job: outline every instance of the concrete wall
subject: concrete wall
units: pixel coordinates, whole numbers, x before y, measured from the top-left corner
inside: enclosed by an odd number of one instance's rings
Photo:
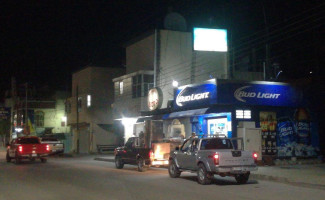
[[[157,86],[161,88],[164,95],[164,99],[162,107],[163,108],[167,107],[168,100],[173,98],[173,92],[172,81],[175,80],[179,82],[179,86],[195,83],[199,83],[212,78],[228,78],[228,63],[227,52],[217,52],[197,51],[193,51],[192,33],[166,30],[160,30],[160,44],[159,69],[157,75]]]
[[[114,119],[119,119],[123,117],[136,117],[140,116],[140,111],[146,111],[148,110],[147,101],[147,97],[142,97],[132,98],[132,77],[137,75],[138,74],[153,74],[153,71],[138,71],[137,73],[133,73],[123,76],[114,79],[115,82],[119,82],[123,81],[123,94],[117,95],[115,95],[114,106],[113,104]],[[114,88],[117,89],[119,88]]]
[[[263,76],[263,72],[249,72],[235,71],[233,74],[233,79],[236,80],[254,81],[262,81],[264,80]]]
[[[155,38],[155,34],[152,34],[147,37],[127,47],[126,48],[126,64],[127,68],[126,72],[127,74],[139,71],[140,70],[153,70],[154,58]]]
[[[77,102],[76,93],[77,95],[76,89],[78,85],[78,97],[82,97],[82,107],[79,113],[79,123],[85,122],[88,123],[113,124],[112,110],[111,106],[114,100],[114,86],[112,80],[115,76],[116,77],[120,76],[125,73],[125,69],[112,68],[88,67],[78,72],[73,74],[72,87],[72,96],[69,100],[71,103],[71,112],[68,116],[68,124],[76,123],[76,100]],[[91,106],[87,108],[87,96],[91,94]]]

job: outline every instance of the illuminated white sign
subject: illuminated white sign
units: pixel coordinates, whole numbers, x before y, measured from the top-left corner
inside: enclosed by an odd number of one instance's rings
[[[195,101],[203,99],[205,99],[209,98],[209,96],[210,92],[206,92],[202,93],[193,94],[185,96],[182,95],[186,88],[187,87],[183,88],[181,92],[177,95],[176,100],[176,104],[179,106],[183,106],[183,104],[182,103],[191,101]]]
[[[194,46],[194,50],[199,51],[211,51],[226,52],[228,51],[227,40],[227,30],[225,29],[218,29],[198,28],[194,28],[193,31]]]
[[[234,93],[234,95],[237,100],[242,102],[246,102],[246,100],[242,98],[250,98],[267,99],[278,99],[280,95],[281,94],[275,93],[267,93],[250,91],[250,92],[244,90],[251,87],[252,86],[250,86],[243,86],[245,87],[238,88]]]

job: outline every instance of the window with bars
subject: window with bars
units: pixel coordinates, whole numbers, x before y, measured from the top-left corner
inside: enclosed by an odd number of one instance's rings
[[[36,127],[44,127],[44,112],[40,111],[36,111],[38,112],[35,112],[35,123]]]
[[[150,89],[153,88],[153,75],[141,74],[132,77],[132,98],[135,98],[147,96]]]
[[[251,119],[251,110],[236,110],[236,118],[239,119]]]

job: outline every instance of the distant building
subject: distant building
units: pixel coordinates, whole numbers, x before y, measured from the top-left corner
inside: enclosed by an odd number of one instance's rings
[[[117,134],[114,130],[112,112],[112,106],[114,98],[114,88],[112,78],[120,76],[125,73],[125,69],[115,68],[108,68],[88,66],[72,74],[72,95],[66,103],[67,119],[67,123],[71,128],[73,136],[73,151],[81,153],[97,152],[97,145],[117,145],[119,142],[119,138]]]
[[[29,88],[27,92],[27,106],[26,103],[26,96],[22,96],[25,91],[13,97],[13,95],[8,95],[5,99],[5,107],[10,108],[11,122],[11,133],[10,137],[14,138],[25,135],[33,135],[41,137],[45,135],[49,135],[56,136],[60,134],[60,138],[66,145],[66,152],[68,152],[70,148],[69,149],[70,128],[66,125],[65,102],[69,94],[64,91],[51,91],[47,88],[46,91],[31,89]],[[26,107],[27,109],[27,114],[28,118],[26,118]]]

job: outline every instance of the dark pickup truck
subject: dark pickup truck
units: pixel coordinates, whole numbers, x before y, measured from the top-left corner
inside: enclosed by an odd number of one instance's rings
[[[137,165],[138,169],[138,171],[143,172],[147,167],[151,165],[153,154],[152,150],[149,148],[142,147],[141,142],[141,140],[137,137],[130,137],[124,146],[116,148],[114,153],[115,155],[115,162],[116,168],[121,169],[124,167],[124,164],[128,164]]]

